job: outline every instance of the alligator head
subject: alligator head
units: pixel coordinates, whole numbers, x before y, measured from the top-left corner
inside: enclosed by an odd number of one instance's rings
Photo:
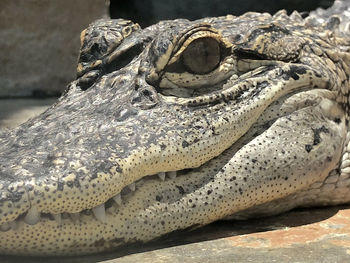
[[[310,19],[303,20],[297,12],[289,16],[283,11],[275,15],[251,13],[238,17],[230,16],[204,19],[192,22],[185,20],[164,21],[142,30],[137,24],[123,20],[98,20],[80,35],[82,44],[78,68],[78,76],[58,102],[42,114],[13,130],[0,134],[0,253],[43,255],[92,253],[139,241],[145,242],[176,230],[204,225],[222,218],[277,213],[299,206],[341,204],[350,200],[349,177],[350,163],[346,148],[348,142],[349,86],[349,39],[341,30],[341,19],[333,17],[324,23]]]

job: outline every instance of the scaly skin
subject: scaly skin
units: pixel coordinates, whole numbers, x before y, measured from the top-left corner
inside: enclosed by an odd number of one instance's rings
[[[296,11],[289,17],[283,11],[274,15],[251,13],[238,17],[230,16],[204,19],[191,22],[184,20],[164,21],[143,30],[137,25],[125,20],[98,20],[80,35],[82,43],[77,80],[71,83],[66,93],[46,112],[15,129],[0,134],[0,252],[5,254],[46,255],[66,255],[92,253],[112,249],[134,242],[145,242],[176,230],[200,226],[224,218],[239,218],[265,214],[275,214],[300,206],[329,205],[350,202],[349,113],[349,86],[350,38],[346,31],[348,18],[340,13],[339,18],[329,15],[338,11],[340,3],[331,10],[312,14],[304,21]],[[127,189],[132,187],[136,182],[136,191]]]

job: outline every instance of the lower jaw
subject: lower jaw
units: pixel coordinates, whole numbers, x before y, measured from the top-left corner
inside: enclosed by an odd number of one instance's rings
[[[5,232],[0,232],[0,253],[14,255],[37,255],[41,256],[48,255],[75,255],[96,253],[139,241],[145,242],[153,239],[157,237],[150,231],[146,232],[141,235],[145,217],[144,214],[151,210],[157,211],[157,206],[162,206],[161,202],[156,201],[158,192],[152,192],[156,185],[160,183],[158,178],[151,178],[147,180],[136,182],[136,192],[126,191],[123,195],[123,205],[112,204],[106,210],[106,222],[102,222],[96,219],[92,213],[82,212],[75,218],[67,214],[63,214],[61,224],[59,224],[49,216],[43,216],[38,224],[33,225],[29,225],[22,220],[18,220],[14,229],[10,229]],[[173,179],[167,178],[161,184],[163,185],[162,189],[171,191],[175,185],[186,190],[183,180],[187,175],[179,176]],[[182,194],[178,193],[170,198],[174,199],[179,198]],[[160,235],[170,232],[174,229],[169,229],[169,231],[161,231]],[[195,178],[199,179],[198,175],[192,177],[192,183]],[[170,200],[162,200],[166,202]]]
[[[105,222],[96,219],[91,209],[77,214],[62,213],[60,224],[49,214],[42,215],[39,222],[33,225],[25,223],[22,216],[16,220],[15,224],[9,229],[0,233],[0,253],[4,254],[21,255],[75,255],[96,253],[139,241],[144,242],[151,240],[169,232],[176,230],[172,228],[159,230],[156,235],[150,226],[149,231],[141,232],[145,222],[145,213],[154,213],[163,212],[167,204],[176,202],[186,193],[192,192],[212,179],[215,174],[231,157],[238,147],[232,147],[217,158],[211,160],[198,168],[177,171],[177,178],[173,174],[166,173],[164,181],[157,175],[149,176],[134,183],[137,190],[132,191],[126,186],[121,193],[121,204],[111,200],[106,202]],[[161,222],[153,222],[150,217],[148,224],[161,226]],[[211,172],[206,173],[202,170],[209,166]]]

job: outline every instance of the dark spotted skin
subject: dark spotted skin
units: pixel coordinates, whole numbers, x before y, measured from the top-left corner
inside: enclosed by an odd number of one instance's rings
[[[13,130],[0,132],[0,252],[9,254],[46,255],[91,253],[112,249],[134,242],[146,242],[173,231],[201,226],[222,218],[243,218],[259,215],[272,215],[300,206],[330,205],[350,202],[349,113],[350,38],[347,31],[349,18],[336,6],[324,13],[315,13],[304,19],[296,12],[289,16],[283,10],[274,15],[250,13],[238,17],[228,16],[191,21],[184,20],[164,21],[144,29],[127,20],[98,20],[80,34],[82,46],[77,71],[77,80],[71,83],[63,96],[48,111]],[[204,60],[208,63],[203,69],[199,67]]]

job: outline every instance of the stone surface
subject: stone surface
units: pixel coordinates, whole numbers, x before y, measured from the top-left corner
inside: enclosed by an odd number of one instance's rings
[[[11,128],[15,127],[29,119],[38,115],[44,111],[48,107],[56,101],[56,98],[45,99],[23,98],[18,99],[0,99],[0,128]]]
[[[15,0],[0,0],[0,55],[1,59],[0,76],[0,97],[19,96],[29,96],[33,94],[50,95],[62,92],[67,84],[75,78],[76,66],[80,43],[80,33],[90,22],[107,14],[107,4],[105,0]]]
[[[57,263],[61,262],[72,263],[84,262],[91,263],[95,262],[112,263],[132,263],[136,262],[151,263],[163,263],[167,262],[178,263],[224,263],[228,262],[243,263],[249,262],[320,263],[341,263],[350,262],[350,207],[332,207],[328,208],[305,209],[293,211],[274,217],[243,221],[225,221],[217,222],[203,228],[187,233],[171,234],[167,239],[148,244],[125,248],[116,252],[76,257],[61,257],[39,258],[0,256],[0,263]]]

